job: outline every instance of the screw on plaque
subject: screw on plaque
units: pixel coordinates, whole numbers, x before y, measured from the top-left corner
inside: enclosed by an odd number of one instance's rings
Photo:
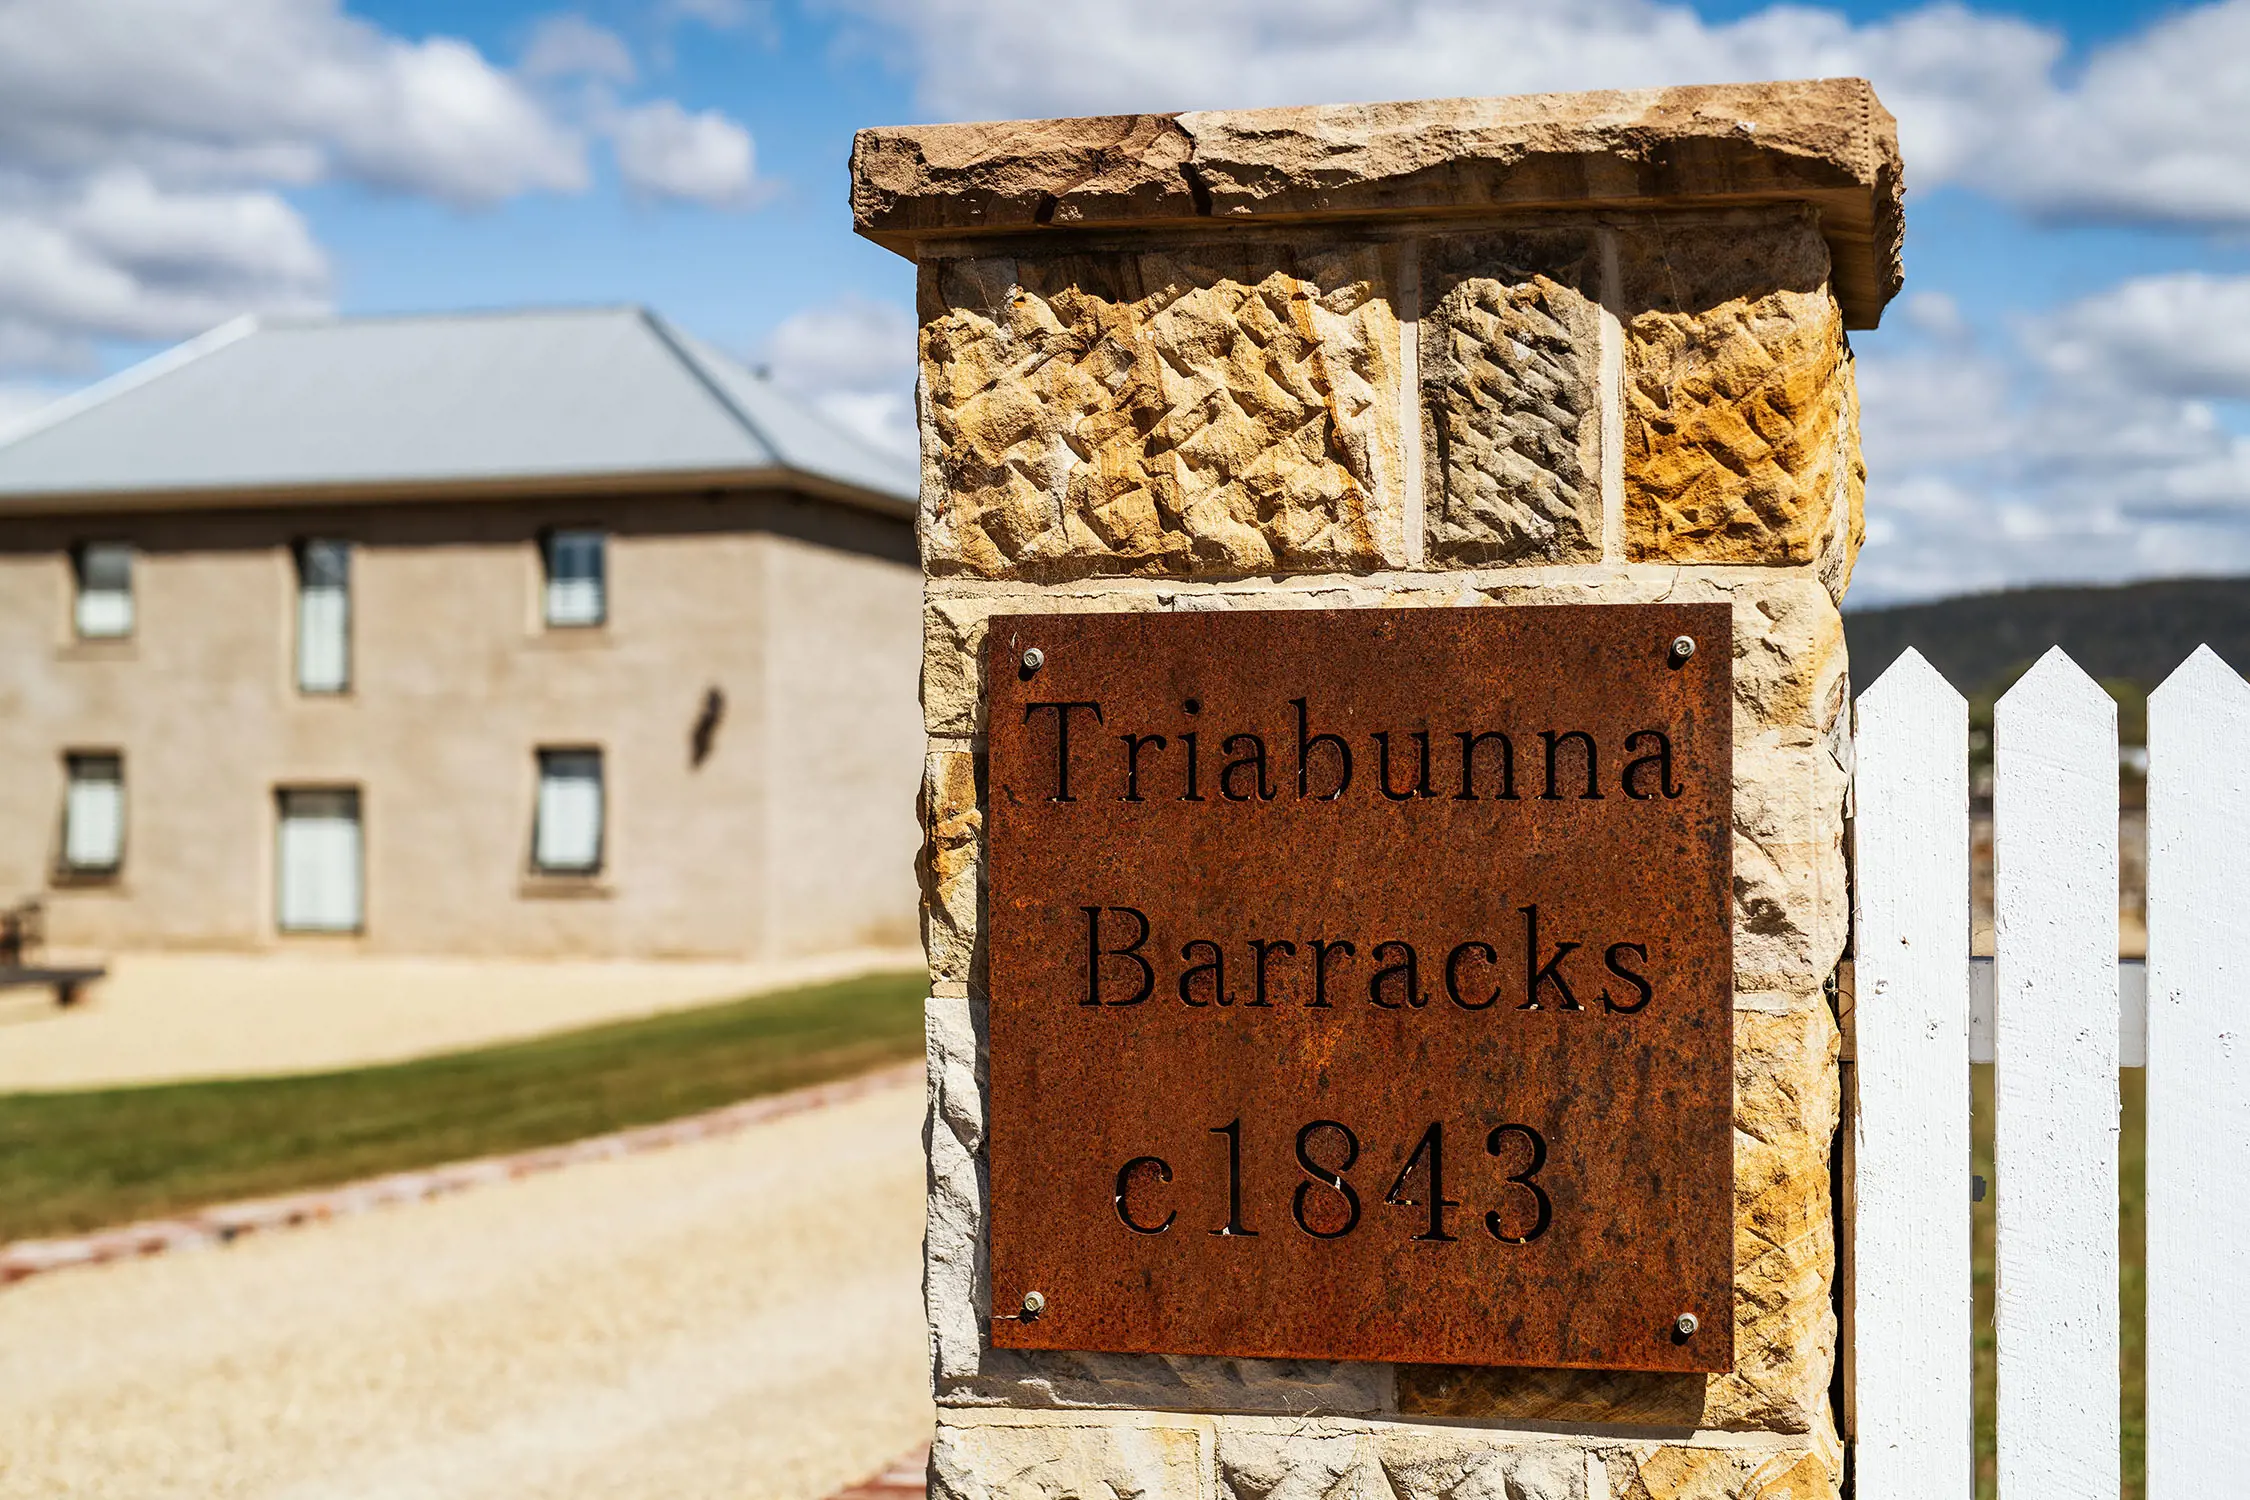
[[[1668,664],[1674,667],[1682,665],[1694,655],[1696,648],[1696,642],[1692,637],[1684,634],[1674,637],[1670,644],[1668,655]]]
[[[1021,1320],[1026,1321],[1034,1321],[1042,1314],[1046,1304],[1046,1300],[1041,1292],[1033,1290],[1025,1293],[1021,1302]]]
[[[1701,1324],[1695,1314],[1683,1312],[1675,1319],[1673,1327],[1677,1337],[1683,1340],[1693,1336],[1698,1330]]]
[[[1043,651],[1036,647],[1026,649],[1021,658],[1022,666],[1026,673],[1035,673],[1043,666],[1045,659]]]

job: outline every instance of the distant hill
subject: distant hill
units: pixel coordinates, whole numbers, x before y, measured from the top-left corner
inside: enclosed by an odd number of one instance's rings
[[[1963,693],[1973,697],[1996,688],[2058,643],[2091,675],[2105,679],[2131,679],[2145,691],[2157,685],[2199,644],[2208,644],[2237,671],[2250,667],[2250,578],[2167,580],[2115,587],[2042,587],[1846,613],[1844,617],[1855,689],[1865,689],[1909,646],[1918,650]]]

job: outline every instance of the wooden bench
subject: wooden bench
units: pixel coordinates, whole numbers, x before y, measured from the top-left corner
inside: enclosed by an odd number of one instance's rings
[[[0,989],[27,986],[52,986],[58,1007],[74,1006],[84,985],[103,977],[107,969],[101,966],[64,966],[39,964],[28,959],[43,943],[43,909],[37,897],[0,910]]]
[[[105,976],[106,968],[99,966],[0,966],[0,989],[18,987],[48,985],[53,986],[56,1004],[61,1007],[70,1007],[78,1001],[83,986]]]

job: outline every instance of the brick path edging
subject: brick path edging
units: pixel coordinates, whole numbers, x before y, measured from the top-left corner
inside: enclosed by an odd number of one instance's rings
[[[394,1205],[419,1202],[474,1187],[508,1181],[580,1163],[610,1159],[728,1135],[768,1121],[852,1100],[922,1076],[925,1064],[918,1059],[853,1077],[751,1100],[683,1118],[587,1138],[566,1144],[395,1173],[324,1189],[223,1204],[171,1218],[143,1221],[78,1237],[24,1240],[0,1246],[0,1287],[51,1271],[185,1249],[224,1245],[245,1234],[298,1226]]]

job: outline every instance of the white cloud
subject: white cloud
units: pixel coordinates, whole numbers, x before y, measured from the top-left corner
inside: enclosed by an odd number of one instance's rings
[[[895,304],[849,295],[834,302],[798,312],[779,325],[769,337],[764,348],[765,362],[782,378],[815,388],[883,388],[913,381],[916,361],[916,320],[908,310]]]
[[[754,157],[748,132],[716,111],[691,114],[668,101],[619,106],[613,90],[633,77],[633,56],[618,37],[575,15],[550,16],[532,30],[519,73],[502,69],[460,39],[400,37],[352,15],[336,0],[0,0],[0,370],[81,371],[93,363],[95,340],[185,337],[239,313],[321,308],[329,295],[329,261],[286,192],[340,179],[474,209],[533,191],[580,192],[589,187],[588,142],[609,133],[626,183],[637,191],[732,206],[749,192]]]
[[[150,340],[187,336],[244,311],[298,311],[326,305],[330,264],[285,189],[339,177],[470,206],[537,189],[577,190],[587,182],[581,133],[465,43],[441,38],[409,42],[346,15],[333,0],[103,0],[98,4],[0,0],[0,370],[84,370],[99,338]]]
[[[2074,380],[2183,396],[2250,400],[2250,277],[2183,272],[2132,279],[2106,292],[2071,304],[2036,323],[2032,343],[2045,364],[2058,374]]]
[[[638,70],[629,47],[619,35],[578,15],[566,13],[542,18],[534,27],[519,64],[520,72],[531,78],[596,78],[629,85],[636,79]]]
[[[2250,396],[2250,278],[2178,274],[2135,279],[2020,323],[2007,348],[1984,349],[1962,332],[1945,332],[1897,352],[1862,357],[1860,370],[1870,471],[1869,536],[1854,591],[1864,601],[1933,595],[2036,578],[2091,579],[2250,571],[2250,441],[2225,420],[2219,403]]]
[[[440,37],[411,43],[344,14],[333,0],[104,0],[98,4],[0,0],[0,157],[29,172],[69,172],[132,164],[161,176],[299,182],[337,174],[458,202],[487,202],[529,189],[576,189],[585,179],[582,143],[517,82],[464,43]]]
[[[2060,32],[1947,2],[1860,26],[1833,10],[1781,4],[1728,23],[1708,23],[1687,6],[1641,0],[1138,0],[1132,5],[1044,0],[832,0],[886,28],[898,42],[925,109],[953,118],[1229,107],[1846,75],[1867,75],[1899,119],[1911,184],[1963,183],[2036,212],[2210,224],[2250,224],[2250,52],[2250,0],[2231,0],[2177,13],[2097,51],[2073,78]]]
[[[2049,91],[2016,130],[1993,132],[2001,153],[1982,171],[1965,174],[1975,184],[1996,190],[2012,177],[2019,197],[2035,206],[2057,211],[2191,223],[2250,223],[2250,117],[2242,106],[2250,91],[2250,0],[2235,0],[2169,14],[2145,30],[2094,53],[2075,87]]]
[[[329,266],[302,219],[285,201],[267,191],[163,191],[135,169],[117,169],[55,194],[18,194],[14,204],[0,198],[0,368],[60,370],[83,369],[90,361],[89,338],[165,339],[190,335],[243,311],[303,311],[324,306]]]
[[[61,208],[56,220],[90,251],[111,263],[160,282],[186,278],[318,288],[327,275],[327,262],[301,218],[285,202],[267,192],[166,193],[158,189],[141,173],[124,168],[91,178],[80,199]]]
[[[671,100],[659,100],[622,111],[612,127],[613,145],[620,175],[630,189],[646,195],[692,201],[715,207],[740,207],[751,201],[755,178],[754,142],[746,128],[714,109],[691,114]]]
[[[837,301],[797,312],[778,326],[762,346],[761,362],[779,384],[796,390],[842,426],[896,452],[913,454],[918,444],[913,398],[916,364],[916,324],[913,315],[902,306],[849,295]]]

